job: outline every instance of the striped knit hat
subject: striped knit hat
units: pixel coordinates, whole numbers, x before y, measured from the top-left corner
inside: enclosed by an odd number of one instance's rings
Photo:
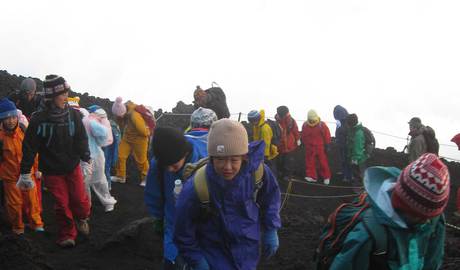
[[[427,219],[441,215],[447,205],[449,197],[450,185],[450,180],[448,169],[440,159],[434,154],[430,153],[426,153],[410,164],[405,168],[399,177],[392,194],[392,204],[395,209],[399,209],[412,216]]]
[[[70,87],[63,77],[56,75],[46,75],[44,83],[43,81],[44,89],[44,98],[48,100],[49,100],[66,92],[70,90]]]

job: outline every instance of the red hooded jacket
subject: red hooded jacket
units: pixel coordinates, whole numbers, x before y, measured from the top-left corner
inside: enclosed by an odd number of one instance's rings
[[[282,131],[279,145],[278,150],[281,154],[288,153],[296,149],[297,147],[297,142],[300,138],[300,135],[296,121],[293,119],[288,112],[282,119],[277,114],[275,117],[280,126]]]

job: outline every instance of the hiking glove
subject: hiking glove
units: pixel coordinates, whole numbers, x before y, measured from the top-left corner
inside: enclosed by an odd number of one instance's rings
[[[29,174],[21,174],[16,185],[17,187],[18,188],[22,190],[29,190],[33,188],[35,186],[34,182],[31,177],[31,176],[30,172]]]
[[[210,270],[210,267],[205,258],[201,258],[201,259],[193,268],[192,266],[192,270]]]
[[[351,163],[353,165],[358,165],[358,161],[356,160],[352,160]]]
[[[154,230],[156,234],[160,235],[160,236],[164,234],[164,223],[163,219],[155,219],[154,222]]]
[[[277,230],[273,229],[264,232],[262,241],[263,247],[263,255],[262,253],[263,258],[268,259],[273,256],[276,252],[279,246],[279,241],[278,237]]]
[[[91,159],[89,162],[81,161],[80,164],[84,176],[91,175],[92,173],[93,168],[92,166]]]

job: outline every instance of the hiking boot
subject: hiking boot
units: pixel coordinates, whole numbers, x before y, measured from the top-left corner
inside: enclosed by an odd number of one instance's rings
[[[306,177],[304,178],[307,182],[316,183],[317,181],[317,180],[310,177]]]
[[[24,234],[24,229],[12,229],[13,233],[19,236]]]
[[[104,211],[107,213],[108,212],[110,212],[114,210],[114,207],[117,202],[117,200],[115,198],[111,197],[110,200],[108,200],[107,204],[103,207],[105,207]]]
[[[460,219],[460,212],[458,211],[454,211],[453,214],[455,217],[459,217]]]
[[[82,219],[77,221],[76,222],[76,227],[77,229],[82,235],[87,236],[88,236],[90,232],[90,228],[88,223],[88,219]]]
[[[324,179],[324,183],[325,185],[329,185],[330,181],[330,179]]]
[[[75,246],[75,241],[72,239],[66,239],[64,240],[63,240],[57,243],[60,247],[65,248],[70,248]]]
[[[114,210],[114,205],[108,205],[106,206],[105,207],[105,211],[106,213],[111,212]]]
[[[124,183],[122,184],[126,183],[126,178],[124,178],[117,176],[111,176],[111,181],[113,182],[120,183]]]

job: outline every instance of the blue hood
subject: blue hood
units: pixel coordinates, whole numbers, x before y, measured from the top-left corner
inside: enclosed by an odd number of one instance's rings
[[[340,105],[338,105],[334,107],[333,114],[335,119],[338,120],[345,120],[348,115],[349,114],[347,110],[343,107]]]

